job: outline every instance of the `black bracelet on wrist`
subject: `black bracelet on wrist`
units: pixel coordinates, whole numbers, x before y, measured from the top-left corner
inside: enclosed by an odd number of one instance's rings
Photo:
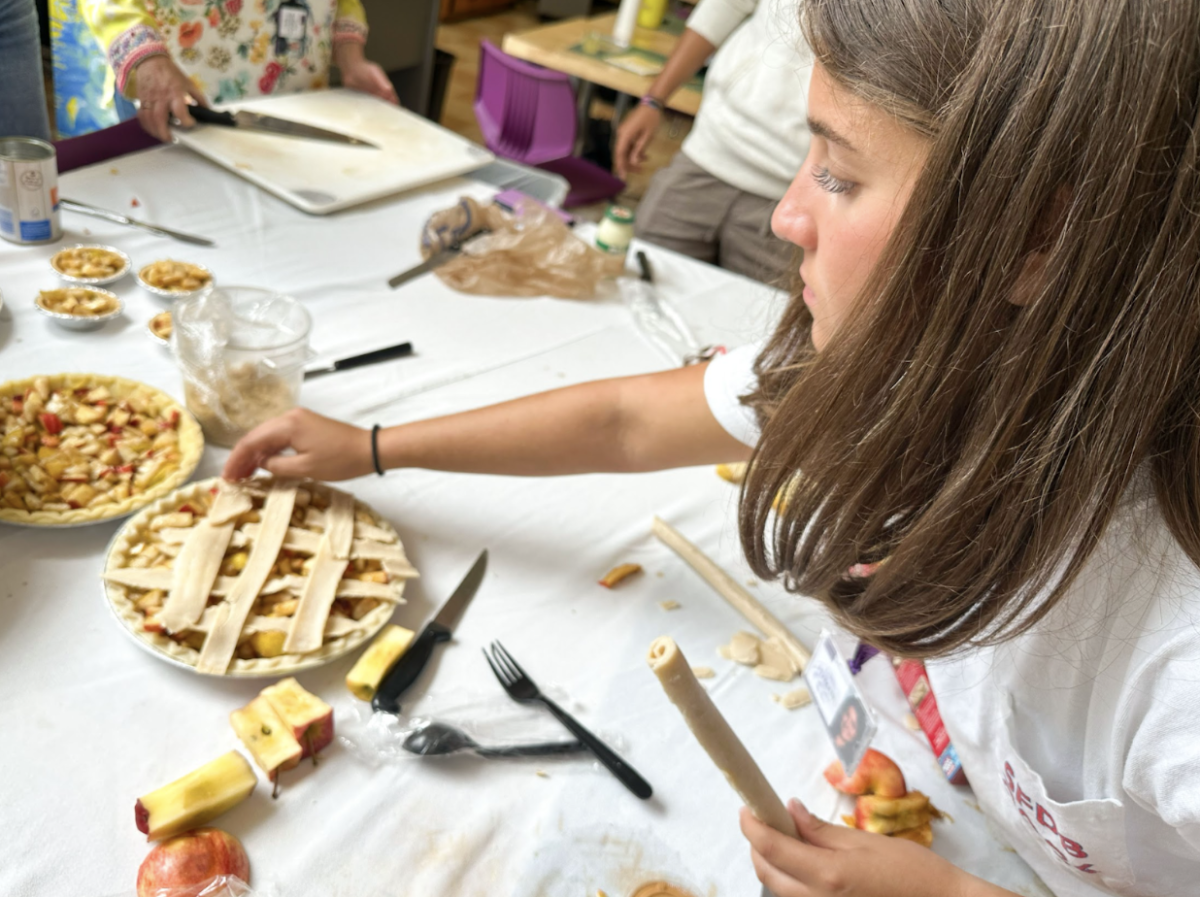
[[[641,97],[639,104],[650,107],[661,113],[665,112],[665,103],[661,100],[648,94]]]
[[[372,461],[375,472],[382,477],[385,472],[380,463],[378,448],[378,434],[381,428],[381,424],[374,424],[371,431],[371,443]]]

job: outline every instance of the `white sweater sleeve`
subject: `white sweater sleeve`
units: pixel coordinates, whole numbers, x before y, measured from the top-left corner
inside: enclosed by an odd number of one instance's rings
[[[753,13],[760,0],[701,0],[687,19],[687,27],[714,45],[719,47],[738,26]]]

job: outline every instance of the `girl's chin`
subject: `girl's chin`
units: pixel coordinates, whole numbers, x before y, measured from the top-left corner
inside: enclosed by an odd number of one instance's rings
[[[821,322],[814,319],[811,329],[811,333],[812,343],[814,347],[818,352],[822,350],[827,340],[827,336]]]

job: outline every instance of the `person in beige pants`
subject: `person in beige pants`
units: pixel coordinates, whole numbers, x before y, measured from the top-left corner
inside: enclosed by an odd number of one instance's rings
[[[618,129],[614,166],[620,177],[639,169],[646,159],[646,147],[660,128],[667,99],[713,57],[705,79],[703,101],[692,131],[672,163],[655,175],[637,210],[637,237],[766,283],[787,283],[798,266],[795,248],[771,233],[771,216],[807,153],[809,138],[805,100],[812,59],[799,31],[795,5],[787,0],[701,0],[688,19],[688,26],[659,76]]]

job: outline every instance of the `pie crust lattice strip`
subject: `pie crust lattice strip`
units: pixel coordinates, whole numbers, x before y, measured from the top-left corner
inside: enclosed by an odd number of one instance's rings
[[[234,484],[215,479],[187,486],[130,519],[114,541],[103,574],[110,603],[123,623],[144,645],[209,675],[273,675],[313,666],[355,649],[384,625],[401,598],[405,581],[418,575],[406,557],[396,531],[375,512],[346,493],[315,482],[264,478]]]

